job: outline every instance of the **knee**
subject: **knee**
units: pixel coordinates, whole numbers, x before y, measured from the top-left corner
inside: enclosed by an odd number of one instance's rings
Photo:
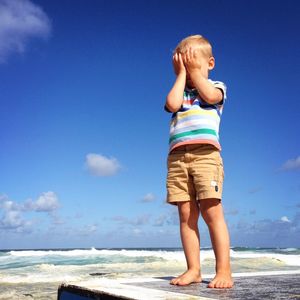
[[[199,209],[197,205],[190,205],[190,203],[186,202],[187,203],[179,204],[178,203],[178,207],[180,223],[197,223],[198,221],[199,213]]]
[[[213,223],[215,219],[214,215],[210,212],[207,210],[201,210],[201,215],[206,224],[209,225]]]
[[[222,209],[220,201],[216,199],[208,199],[202,201],[206,201],[200,204],[200,208],[201,214],[205,222],[208,226],[211,225],[211,224],[219,221],[222,214],[221,213]]]
[[[190,217],[191,213],[190,207],[188,205],[182,204],[178,204],[178,209],[180,222],[183,223],[187,223]]]

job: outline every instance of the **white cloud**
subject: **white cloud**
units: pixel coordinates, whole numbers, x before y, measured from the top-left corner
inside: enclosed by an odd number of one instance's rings
[[[4,215],[4,216],[1,221],[1,227],[8,229],[11,228],[17,228],[21,226],[22,226],[23,222],[25,222],[21,219],[21,215],[20,212],[16,211],[7,211]]]
[[[0,63],[4,63],[11,53],[23,53],[27,46],[29,40],[36,37],[46,39],[49,35],[51,30],[51,26],[49,18],[40,7],[28,0],[0,0]]]
[[[24,210],[30,211],[43,212],[52,212],[58,209],[60,204],[59,203],[57,196],[54,192],[50,191],[46,192],[45,192],[35,201],[30,200],[32,199],[27,200],[24,205]]]
[[[52,224],[55,225],[62,225],[66,223],[65,219],[61,218],[57,213],[57,211],[51,211],[50,213],[49,211],[49,216],[50,216],[52,220]]]
[[[59,207],[59,202],[57,197],[54,192],[49,191],[44,193],[35,201],[33,201],[30,199],[22,203],[18,203],[9,199],[6,195],[0,195],[0,213],[2,210],[2,217],[0,214],[0,229],[8,230],[12,230],[16,232],[28,232],[32,231],[33,220],[26,220],[24,216],[26,212],[48,212],[50,217],[52,217],[54,225],[55,224],[63,222],[57,217],[55,213]]]
[[[176,207],[170,207],[167,214],[162,214],[155,219],[153,225],[158,227],[166,225],[175,226],[179,225],[179,218],[177,209],[174,208]]]
[[[12,210],[17,211],[22,210],[22,206],[21,206],[18,204],[12,201],[7,198],[3,198],[0,203],[0,208],[1,208],[6,211],[8,211]]]
[[[35,204],[35,210],[38,211],[44,212],[48,212],[56,210],[59,206],[58,198],[54,192],[49,191],[42,194],[38,199]]]
[[[150,193],[148,193],[142,198],[142,202],[151,202],[155,200],[155,198],[154,194]]]
[[[235,225],[231,224],[229,229],[231,236],[231,240],[233,245],[245,246],[274,247],[299,247],[300,225],[300,212],[290,219],[286,216],[283,216],[279,219],[274,220],[270,219],[256,220],[249,222],[244,219],[241,219],[240,222]]]
[[[9,206],[4,206],[6,207],[2,207],[4,211],[2,218],[0,218],[0,229],[8,230],[12,230],[16,232],[30,232],[31,228],[32,222],[27,220],[24,220],[22,216],[21,211],[13,209],[17,207]],[[8,201],[6,202],[10,202],[12,201]]]
[[[23,211],[24,207],[22,204],[19,204],[11,200],[5,195],[1,195],[0,198],[0,209],[4,211],[4,212],[8,212],[13,211],[19,212]]]
[[[165,214],[161,214],[163,215],[158,216],[154,221],[153,225],[156,226],[163,226],[168,219],[168,215],[167,217]]]
[[[86,155],[86,166],[90,173],[95,176],[110,176],[114,175],[119,171],[121,167],[117,159],[113,158],[109,158],[104,156],[100,154],[91,153]]]
[[[150,216],[151,215],[146,214],[135,217],[134,219],[130,219],[124,216],[116,216],[112,217],[112,220],[117,222],[123,225],[127,225],[140,226],[149,224]]]
[[[225,209],[224,214],[226,215],[230,215],[234,216],[238,215],[239,211],[236,209]]]
[[[287,216],[283,216],[279,219],[283,222],[291,223],[291,222],[288,218]]]
[[[142,234],[142,230],[138,228],[134,228],[132,231],[135,236],[140,236]]]
[[[96,233],[98,230],[98,225],[96,224],[88,224],[90,225],[85,225],[83,228],[79,229],[74,229],[73,234],[75,231],[77,235],[84,236],[89,236]]]
[[[281,168],[281,170],[286,170],[284,171],[293,170],[300,170],[300,156],[298,156],[298,157],[294,159],[290,159],[285,162]]]

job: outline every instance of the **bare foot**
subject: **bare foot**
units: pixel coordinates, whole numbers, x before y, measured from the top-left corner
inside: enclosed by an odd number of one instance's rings
[[[208,288],[232,288],[234,283],[230,273],[217,273],[213,280],[208,284]]]
[[[171,280],[170,284],[183,286],[184,285],[188,285],[192,283],[200,283],[202,280],[201,276],[199,271],[189,270],[186,271],[186,272],[179,276],[174,279]]]

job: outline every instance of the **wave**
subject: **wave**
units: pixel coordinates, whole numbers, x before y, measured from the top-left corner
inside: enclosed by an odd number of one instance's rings
[[[102,250],[98,250],[94,248],[90,248],[92,249],[82,249],[62,250],[13,250],[8,252],[7,254],[12,256],[23,257],[30,257],[39,256],[37,257],[44,256],[54,255],[61,256],[77,256],[99,254],[100,251],[102,251]]]
[[[76,249],[44,250],[17,250],[7,251],[5,255],[2,251],[0,258],[8,255],[14,257],[36,257],[59,256],[69,257],[88,256],[112,256],[119,255],[127,257],[148,257],[150,256],[163,258],[167,260],[172,260],[177,259],[181,260],[183,252],[182,249],[146,249],[148,250],[140,249],[101,249],[92,248],[88,249]],[[300,254],[300,248],[255,248],[235,247],[231,249],[231,254],[239,253],[241,255],[255,255],[276,254],[287,253],[284,255],[296,254]],[[201,253],[203,253],[205,257],[208,256],[210,257],[213,252],[211,248],[205,248],[201,249]]]
[[[8,251],[3,255],[0,256],[0,284],[36,283],[59,282],[66,281],[71,282],[84,280],[88,280],[97,273],[98,279],[105,277],[112,278],[128,278],[136,276],[143,277],[168,276],[181,273],[185,269],[186,265],[183,251],[178,249],[102,249],[90,248],[92,249],[44,250],[18,250]],[[233,248],[230,252],[233,268],[237,272],[280,271],[294,270],[299,269],[300,263],[300,255],[294,254],[295,250],[290,249],[284,253],[282,249],[241,249]],[[213,273],[215,264],[213,250],[211,249],[203,249],[200,255],[203,268],[206,273]]]
[[[81,266],[102,264],[100,265],[145,264],[159,262],[163,265],[169,262],[176,264],[181,264],[185,263],[185,258],[182,249],[101,249],[92,248],[88,249],[84,249],[32,250],[16,250],[1,252],[0,259],[0,270],[21,268],[39,265],[56,266],[65,266],[76,265]],[[230,255],[233,260],[241,260],[245,259],[252,260],[266,260],[266,262],[274,261],[274,263],[281,262],[287,266],[300,266],[300,253],[299,249],[293,248],[280,249],[254,248],[236,248],[230,249]],[[214,254],[212,249],[208,248],[201,250],[200,258],[202,263],[214,260]]]
[[[230,255],[232,258],[241,259],[264,259],[264,258],[276,260],[284,263],[289,266],[300,266],[300,255],[288,254],[282,254],[274,252],[263,252],[247,251],[239,252],[232,250],[230,251]]]
[[[87,256],[111,256],[120,255],[128,257],[148,257],[150,256],[163,258],[167,260],[172,260],[177,259],[181,260],[183,251],[179,248],[180,249],[146,249],[148,250],[140,249],[101,249],[92,248],[88,249],[65,249],[53,250],[55,249],[47,250],[13,250],[5,252],[0,252],[0,259],[8,256],[17,257],[36,257],[59,256],[70,257]],[[255,248],[235,247],[231,249],[231,253],[252,254],[252,253],[258,255],[262,254],[287,253],[287,255],[290,253],[300,254],[300,248]],[[205,256],[209,256],[213,253],[211,248],[205,248],[200,250]]]
[[[183,252],[182,250],[172,250],[174,251],[166,250],[135,250],[121,249],[117,250],[103,249],[90,248],[92,249],[85,249],[63,250],[15,250],[7,252],[7,255],[11,257],[25,258],[28,257],[48,257],[52,256],[71,257],[96,257],[102,257],[119,256],[136,258],[139,257],[152,257],[161,258],[165,260],[180,260],[184,259]],[[210,252],[213,250],[209,250]]]

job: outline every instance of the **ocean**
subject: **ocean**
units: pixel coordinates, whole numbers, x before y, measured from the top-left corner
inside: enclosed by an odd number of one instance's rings
[[[30,250],[0,250],[0,300],[17,299],[36,299],[40,300],[56,299],[58,286],[63,282],[69,283],[90,280],[99,280],[99,285],[103,279],[124,278],[172,276],[178,275],[185,271],[186,266],[183,250],[178,248],[124,249],[52,249]],[[276,271],[280,274],[289,271],[300,270],[300,248],[253,248],[233,247],[231,251],[232,272],[237,273],[251,273],[265,271]],[[214,274],[214,257],[212,249],[206,248],[201,250],[201,258],[202,274]]]

